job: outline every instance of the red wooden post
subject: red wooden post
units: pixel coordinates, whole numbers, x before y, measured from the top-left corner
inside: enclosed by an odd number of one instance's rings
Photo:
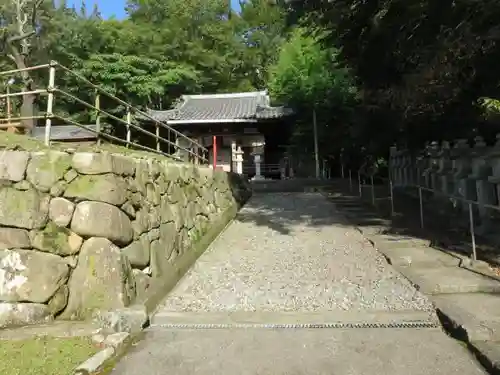
[[[214,134],[213,139],[213,169],[215,170],[217,166],[217,145],[216,140],[217,142],[217,138]]]

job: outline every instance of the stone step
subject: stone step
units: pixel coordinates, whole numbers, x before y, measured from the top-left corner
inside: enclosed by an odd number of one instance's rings
[[[462,259],[439,250],[428,247],[420,247],[410,246],[406,247],[398,246],[390,247],[382,246],[376,248],[382,253],[390,264],[396,267],[420,267],[424,268],[441,267],[457,267],[461,264]]]
[[[492,374],[496,374],[500,373],[500,342],[484,341],[475,341],[470,344],[473,350],[480,361],[488,370]]]
[[[405,267],[394,266],[398,271],[406,277],[423,293],[432,295],[454,293],[500,293],[500,281],[488,276],[480,274],[464,268],[456,267],[439,267],[435,268]]]
[[[151,327],[167,325],[189,326],[202,325],[239,326],[289,325],[306,326],[315,325],[330,328],[355,326],[378,326],[382,327],[389,326],[399,326],[403,328],[411,328],[416,325],[426,328],[435,328],[439,326],[438,319],[434,312],[409,310],[405,311],[334,311],[312,312],[253,312],[245,311],[223,312],[188,312],[160,311],[151,318]]]
[[[468,341],[500,341],[500,294],[480,293],[463,293],[459,294],[451,294],[432,296],[431,299],[438,311],[442,313],[453,327],[461,331],[461,333],[466,335]]]
[[[366,215],[377,216],[366,212],[366,209],[357,205],[351,205],[341,204],[335,203],[336,208],[337,208],[346,213],[357,213],[361,214],[365,213]]]
[[[384,222],[374,219],[373,221],[365,220],[366,221],[360,220],[357,222],[352,221],[355,226],[356,224],[365,237],[371,236],[374,235],[378,235],[382,233],[387,230],[389,226],[384,223]]]
[[[374,244],[377,249],[389,249],[400,248],[423,247],[428,247],[431,241],[411,236],[401,235],[394,234],[396,235],[376,233],[378,234],[367,234],[366,237]]]

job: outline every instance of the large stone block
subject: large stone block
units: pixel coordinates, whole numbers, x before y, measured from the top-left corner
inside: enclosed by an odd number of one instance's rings
[[[27,231],[23,229],[9,228],[0,228],[0,250],[5,249],[9,249],[18,248],[22,249],[31,247],[29,236]]]
[[[127,185],[124,179],[113,174],[105,174],[103,175],[84,175],[80,176],[71,182],[66,189],[64,196],[68,198],[75,198],[81,200],[86,200],[99,201],[119,206],[126,202],[127,198]]]
[[[69,275],[69,266],[63,259],[55,255],[43,253],[31,250],[0,250],[0,300],[8,302],[24,302],[45,303],[53,296],[60,287],[66,283]]]
[[[162,247],[159,240],[154,240],[151,245],[151,252],[150,256],[151,258],[150,263],[151,273],[153,278],[160,278],[165,276],[168,272],[172,272],[173,267],[170,263],[170,258],[166,254],[166,253]]]
[[[177,183],[172,183],[169,187],[168,192],[167,192],[170,203],[173,203],[181,205],[183,207],[185,207],[188,201],[184,190],[182,186],[181,186]]]
[[[90,174],[88,175],[111,173],[113,170],[111,155],[106,153],[74,153],[72,160],[72,167],[78,172],[82,174]]]
[[[52,151],[51,152],[37,153],[33,153],[27,168],[26,177],[29,182],[39,190],[45,192],[49,192],[52,187],[60,180],[62,179],[70,167],[71,163],[70,157],[67,153]]]
[[[172,204],[168,202],[167,196],[163,196],[161,200],[160,207],[160,215],[161,223],[165,223],[170,222],[175,220],[174,213],[172,208]]]
[[[136,281],[136,290],[137,294],[136,298],[135,303],[143,303],[147,298],[147,292],[151,283],[151,278],[147,274],[140,270],[136,269],[133,270],[134,277]]]
[[[59,197],[51,199],[49,207],[49,219],[59,226],[64,227],[68,226],[71,221],[75,208],[75,204],[68,200],[64,198]]]
[[[114,243],[122,245],[127,245],[132,241],[134,232],[130,220],[126,214],[118,208],[107,203],[91,201],[85,201],[80,203],[76,206],[71,225],[71,230],[83,237],[101,237],[110,239]]]
[[[56,292],[52,298],[48,301],[47,305],[49,309],[50,314],[54,316],[63,310],[67,305],[68,300],[69,296],[69,287],[66,285],[62,285]]]
[[[93,175],[97,174],[114,173],[119,175],[130,176],[135,175],[135,168],[136,168],[134,159],[123,155],[117,155],[106,153],[89,153],[86,152],[82,153],[75,153],[72,160],[72,165],[75,170],[82,174],[86,174]]]
[[[21,151],[8,151],[4,150],[0,152],[0,179],[10,180],[11,181],[18,182],[23,180],[25,175],[28,162],[29,158],[29,153]]]
[[[146,185],[146,199],[153,205],[158,205],[160,204],[161,196],[160,190],[156,184],[149,181]]]
[[[142,234],[146,232],[151,228],[150,215],[148,211],[144,206],[143,208],[136,212],[136,217],[132,225],[133,227],[134,233],[136,238]]]
[[[77,254],[81,247],[83,240],[80,236],[64,227],[60,227],[53,223],[49,223],[43,230],[37,231],[33,231],[31,235],[31,242],[33,247],[44,252],[52,253],[63,256],[67,256]]]
[[[70,293],[67,306],[60,317],[67,319],[87,319],[91,317],[98,311],[114,309],[126,307],[134,301],[136,295],[135,282],[131,266],[126,256],[122,254],[119,248],[105,238],[90,238],[82,246],[78,264],[70,277],[69,286]]]
[[[161,219],[161,211],[159,206],[153,206],[155,207],[151,207],[148,215],[149,217],[149,224],[148,229],[151,230],[160,226],[162,220]]]
[[[172,268],[171,262],[173,261],[180,251],[182,244],[182,231],[178,233],[175,223],[169,222],[170,223],[161,224],[159,232],[159,239],[151,243],[151,247],[150,262],[152,275],[156,278],[163,277],[166,272],[171,272]]]
[[[171,222],[167,223],[161,224],[159,232],[159,237],[161,248],[162,246],[164,256],[168,259],[170,256],[176,244],[178,233],[175,223]]]
[[[48,220],[49,202],[51,197],[39,193],[33,189],[22,191],[7,187],[0,188],[0,225],[28,229],[40,228],[44,226]]]
[[[122,249],[122,253],[126,255],[130,262],[133,267],[139,268],[143,268],[149,265],[150,257],[150,248],[152,239],[150,237],[149,233],[145,233],[140,236],[140,238],[132,243],[126,247]]]
[[[136,169],[136,161],[132,158],[127,156],[114,154],[111,156],[113,171],[116,174],[126,176],[134,176]]]
[[[174,222],[178,231],[184,226],[186,220],[185,216],[186,210],[179,204],[171,204],[170,207],[171,212],[174,219]]]
[[[164,173],[166,181],[172,182],[176,182],[180,179],[181,173],[181,165],[176,163],[169,163],[164,166]]]
[[[50,311],[48,306],[44,304],[24,303],[18,303],[0,302],[0,329],[3,328],[39,324],[45,323],[51,319]]]

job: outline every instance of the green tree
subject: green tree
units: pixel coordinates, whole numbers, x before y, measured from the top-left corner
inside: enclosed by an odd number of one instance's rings
[[[260,89],[265,88],[269,74],[268,70],[272,65],[276,63],[281,47],[286,40],[287,33],[285,13],[283,7],[278,6],[267,0],[250,0],[245,2],[241,2],[241,12],[237,20],[238,34],[240,40],[241,50],[241,64],[245,78],[249,80],[253,87]]]
[[[20,75],[22,80],[22,90],[28,93],[23,95],[20,113],[22,118],[21,123],[26,132],[30,132],[34,126],[34,122],[33,118],[36,95],[32,93],[35,90],[36,86],[31,74],[26,68],[30,66],[32,49],[31,44],[39,31],[37,23],[38,18],[37,13],[44,0],[9,0],[0,3],[0,50],[4,52],[4,56],[12,62],[16,68],[21,71]]]
[[[497,116],[484,118],[484,108],[491,109],[492,101],[480,98],[500,98],[500,71],[495,68],[500,58],[499,31],[497,19],[500,15],[500,2],[489,0],[480,2],[424,0],[397,1],[322,0],[318,1],[292,1],[289,22],[294,23],[300,17],[307,17],[307,28],[321,27],[330,34],[324,41],[325,46],[334,45],[343,49],[342,57],[354,70],[363,89],[363,102],[369,124],[364,130],[377,128],[380,134],[391,134],[392,142],[400,141],[410,146],[420,147],[424,141],[437,139],[469,136],[477,132],[489,135],[500,130]]]
[[[310,32],[303,28],[296,28],[291,34],[289,39],[283,46],[280,52],[278,60],[270,69],[269,87],[273,97],[281,103],[293,107],[297,114],[297,120],[291,141],[291,146],[295,148],[297,153],[312,154],[314,145],[313,134],[313,109],[317,114],[318,133],[320,153],[324,158],[339,151],[343,147],[342,137],[349,132],[352,121],[353,111],[357,104],[358,91],[350,71],[340,63],[339,58],[340,51],[335,48],[323,48],[321,41],[324,35],[319,31]],[[340,141],[332,145],[332,138]]]

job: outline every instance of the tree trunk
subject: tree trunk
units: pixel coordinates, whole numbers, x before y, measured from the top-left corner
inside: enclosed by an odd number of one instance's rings
[[[35,125],[34,112],[34,106],[36,95],[34,94],[26,94],[22,96],[22,104],[20,110],[20,116],[25,118],[21,120],[21,124],[23,128],[24,133],[31,135],[33,131]],[[34,91],[35,87],[33,80],[30,75],[28,71],[22,71],[21,75],[23,83],[23,92],[29,92]],[[16,62],[17,69],[25,69],[26,67],[25,57],[23,55],[16,53],[18,51],[12,51]]]
[[[33,3],[28,5],[25,1],[17,0],[11,0],[16,10],[16,33],[5,39],[8,48],[11,52],[10,57],[16,65],[17,69],[23,70],[27,68],[27,57],[29,56],[30,48],[29,39],[33,37],[36,33],[36,22],[37,10],[44,0],[34,0]],[[22,118],[21,123],[23,129],[26,134],[31,134],[35,125],[35,108],[36,94],[31,93],[22,95],[22,102],[20,114]],[[30,73],[25,70],[20,72],[22,79],[24,92],[31,92],[35,90],[35,85]],[[30,30],[26,30],[26,26],[30,26]]]

